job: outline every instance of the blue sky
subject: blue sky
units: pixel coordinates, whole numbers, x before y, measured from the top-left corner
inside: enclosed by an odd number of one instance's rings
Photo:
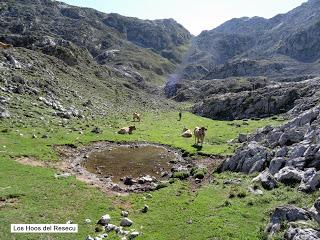
[[[173,18],[189,30],[192,34],[197,35],[203,30],[209,30],[232,18],[246,16],[250,17],[257,16],[268,18],[272,17],[280,13],[284,13],[300,5],[308,0],[62,0],[62,1],[72,5],[83,6],[93,8],[103,12],[109,13],[114,12],[122,15],[136,17],[143,19],[150,19]]]

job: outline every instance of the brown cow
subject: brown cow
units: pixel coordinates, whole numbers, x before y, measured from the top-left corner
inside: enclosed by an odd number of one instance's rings
[[[133,121],[137,120],[136,119],[140,122],[141,118],[141,115],[139,113],[135,112],[134,114],[133,112]]]
[[[128,126],[130,127],[125,127],[121,128],[118,132],[118,134],[132,134],[133,130],[136,130],[135,126]]]
[[[0,42],[0,49],[6,49],[13,48],[13,45],[4,43],[2,42]]]
[[[182,137],[187,138],[191,138],[193,135],[190,129],[184,128],[183,129],[183,133],[181,135]]]
[[[203,141],[204,143],[205,131],[206,131],[208,130],[204,127],[196,127],[194,131],[195,141],[195,143],[197,146],[200,142],[202,147]]]

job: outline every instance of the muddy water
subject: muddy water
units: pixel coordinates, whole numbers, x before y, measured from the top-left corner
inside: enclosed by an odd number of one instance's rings
[[[146,145],[144,146],[118,146],[110,147],[104,150],[97,150],[88,155],[88,159],[81,164],[90,172],[97,174],[103,177],[108,177],[112,176],[112,181],[120,181],[120,179],[126,176],[131,176],[135,178],[147,175],[153,176],[158,178],[161,176],[161,172],[170,170],[170,166],[169,161],[177,158],[176,154],[161,146]]]

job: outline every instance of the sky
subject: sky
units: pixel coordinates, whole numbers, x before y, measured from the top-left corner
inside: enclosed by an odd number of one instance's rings
[[[125,16],[136,17],[142,19],[155,19],[172,18],[181,24],[191,32],[192,34],[197,35],[204,30],[210,30],[218,26],[226,21],[236,17],[249,17],[258,16],[268,18],[270,18],[280,13],[285,13],[300,5],[308,0],[59,0],[72,5],[88,7],[107,13],[118,13]]]

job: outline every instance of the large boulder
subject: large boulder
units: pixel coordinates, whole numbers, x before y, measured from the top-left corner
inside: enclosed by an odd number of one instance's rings
[[[314,220],[319,224],[320,224],[320,198],[318,198],[315,202],[313,206],[310,208],[309,212]]]
[[[278,157],[276,158],[275,158],[270,161],[269,168],[269,172],[273,175],[279,172],[279,170],[285,166],[286,160],[282,157]]]
[[[265,230],[268,234],[273,234],[278,231],[285,222],[292,222],[300,220],[305,220],[303,221],[311,220],[311,216],[309,212],[303,209],[293,206],[280,206],[275,209],[271,216],[270,221]]]
[[[133,223],[133,221],[132,221],[128,218],[122,218],[120,224],[120,226],[125,227],[130,227]]]
[[[303,173],[303,177],[300,185],[298,189],[301,191],[306,192],[312,192],[318,189],[320,185],[320,173],[315,170],[317,169],[313,168],[309,168]]]
[[[285,184],[291,185],[292,184],[300,183],[302,178],[303,178],[303,172],[290,166],[285,166],[287,167],[282,168],[279,172],[275,174],[275,179]]]
[[[294,228],[290,228],[285,232],[284,236],[284,240],[316,240],[320,239],[320,232],[313,229],[308,228],[306,229]]]
[[[306,165],[306,159],[303,157],[299,157],[291,159],[290,159],[286,161],[286,166],[290,166],[297,169],[303,170]]]
[[[103,225],[101,226],[105,226],[109,224],[111,219],[109,214],[105,214],[107,215],[102,216],[97,223],[98,224]]]
[[[258,142],[252,142],[236,152],[236,154],[232,157],[223,162],[219,169],[221,171],[231,171],[248,173],[259,172],[263,170],[264,169],[267,162],[270,158],[271,154],[271,151],[265,147],[261,146]]]
[[[279,143],[280,146],[289,145],[293,145],[291,144],[297,143],[303,140],[304,138],[304,132],[300,130],[294,129],[289,129],[286,131],[280,136]]]
[[[277,181],[275,179],[271,174],[268,169],[267,169],[262,172],[256,177],[251,181],[256,182],[260,182],[263,188],[270,190],[276,188],[278,185]]]

